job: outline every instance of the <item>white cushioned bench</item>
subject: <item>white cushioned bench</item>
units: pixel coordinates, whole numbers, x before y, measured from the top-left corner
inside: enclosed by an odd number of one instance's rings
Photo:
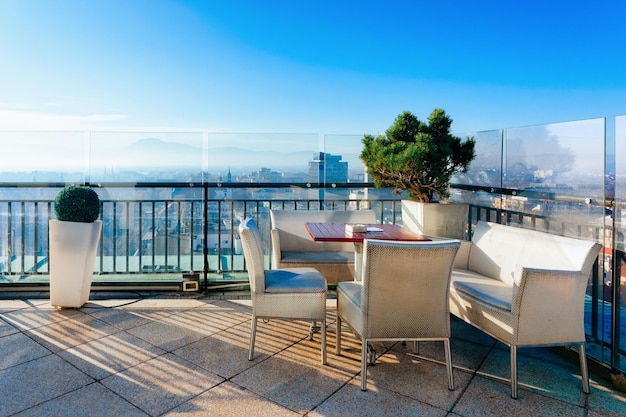
[[[354,244],[350,242],[327,242],[313,241],[305,227],[305,222],[352,223],[376,224],[376,213],[372,210],[323,211],[311,210],[270,210],[271,226],[271,242],[272,246],[271,265],[273,269],[300,267],[313,267],[320,271],[327,280],[328,285],[335,285],[341,281],[354,279]]]
[[[478,221],[471,242],[463,242],[455,259],[450,291],[450,312],[511,347],[511,386],[513,399],[517,397],[517,383],[516,350],[518,346],[564,345],[577,344],[579,348],[584,393],[589,391],[584,348],[585,337],[584,326],[584,302],[586,287],[601,246],[594,242],[575,239],[509,226]]]

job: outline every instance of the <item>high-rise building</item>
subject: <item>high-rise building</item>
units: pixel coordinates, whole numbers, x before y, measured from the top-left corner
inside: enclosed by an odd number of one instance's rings
[[[348,162],[342,160],[342,155],[333,155],[329,153],[317,152],[313,156],[313,160],[309,162],[309,182],[323,182],[327,183],[338,182],[347,182],[348,178]]]

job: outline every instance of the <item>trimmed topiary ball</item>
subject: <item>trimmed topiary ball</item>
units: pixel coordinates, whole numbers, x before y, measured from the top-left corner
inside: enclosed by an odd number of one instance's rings
[[[95,222],[100,214],[100,201],[96,192],[91,187],[71,185],[66,187],[61,190],[55,199],[54,209],[56,220],[89,223]]]

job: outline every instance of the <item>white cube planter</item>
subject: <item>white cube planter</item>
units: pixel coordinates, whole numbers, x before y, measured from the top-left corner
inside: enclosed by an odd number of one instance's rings
[[[451,238],[465,240],[466,236],[469,208],[468,204],[444,203],[424,203],[416,201],[406,200],[402,200],[402,218],[403,226],[417,233],[425,235]]]
[[[97,250],[102,228],[102,221],[98,220],[93,223],[86,223],[50,220],[49,224],[50,256],[50,302],[52,306],[59,307],[79,308],[88,301],[91,287]]]

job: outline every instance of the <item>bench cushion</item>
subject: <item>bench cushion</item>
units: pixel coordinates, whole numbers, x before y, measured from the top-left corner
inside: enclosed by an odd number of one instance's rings
[[[494,307],[511,312],[512,293],[513,289],[510,285],[469,270],[455,269],[452,275],[452,285],[455,291],[461,295],[477,299]]]
[[[337,287],[339,291],[343,292],[346,297],[356,306],[359,307],[361,306],[362,292],[363,286],[361,282],[348,281],[344,282],[340,282]]]

